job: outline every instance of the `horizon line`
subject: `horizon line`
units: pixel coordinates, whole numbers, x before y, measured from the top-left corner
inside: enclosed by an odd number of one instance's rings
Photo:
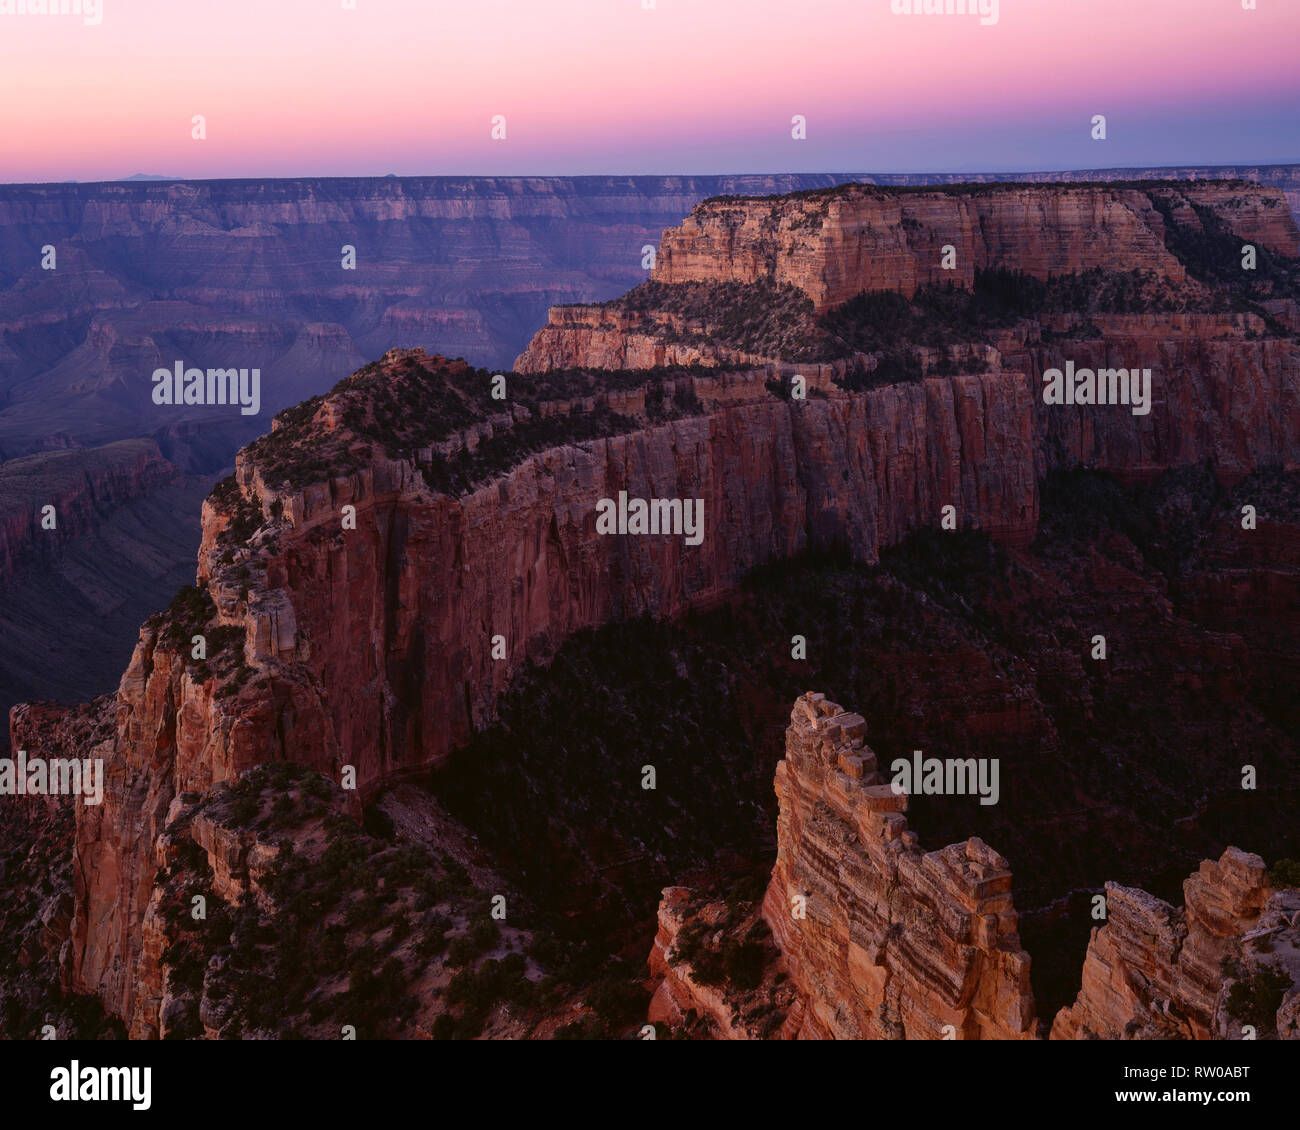
[[[1300,166],[1300,158],[1290,160],[1217,162],[1192,161],[1161,164],[1085,166],[1066,168],[960,170],[944,169],[895,171],[879,170],[793,170],[750,172],[687,172],[521,173],[440,173],[294,174],[267,176],[192,177],[137,173],[115,178],[92,180],[0,181],[0,188],[63,185],[87,186],[131,184],[143,186],[182,183],[198,184],[250,181],[363,180],[552,180],[796,176],[984,176],[988,177],[1136,171],[1147,169],[1203,168],[1207,169],[1280,168]]]

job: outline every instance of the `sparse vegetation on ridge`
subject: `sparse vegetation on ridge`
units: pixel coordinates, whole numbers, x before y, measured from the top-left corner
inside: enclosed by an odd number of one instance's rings
[[[608,394],[645,388],[649,419],[664,420],[701,411],[691,397],[668,392],[669,382],[692,375],[685,369],[638,371],[560,370],[532,376],[510,372],[500,374],[415,351],[373,362],[336,385],[330,393],[278,414],[276,428],[246,449],[269,485],[294,489],[354,472],[371,458],[373,447],[419,465],[432,489],[456,494],[502,473],[532,453],[565,443],[579,443],[635,430],[640,422],[612,410],[602,399]],[[491,433],[446,455],[431,449],[476,426],[486,425]],[[327,401],[332,405],[344,427],[331,431],[312,421]],[[499,374],[506,382],[507,399],[492,398],[493,378]]]

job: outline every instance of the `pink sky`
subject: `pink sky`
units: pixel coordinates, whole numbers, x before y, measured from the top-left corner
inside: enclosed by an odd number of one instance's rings
[[[1300,0],[1264,0],[1251,12],[1233,0],[1001,0],[997,25],[984,27],[975,16],[894,16],[888,0],[657,0],[653,11],[634,0],[359,0],[351,11],[335,0],[104,0],[102,24],[87,27],[78,16],[0,15],[0,181],[114,178],[138,172],[190,177],[417,174],[990,170],[1300,160]],[[1109,140],[1091,141],[1088,123],[1093,113],[1107,114]],[[808,141],[790,139],[793,114],[807,115]],[[507,140],[489,139],[492,115],[506,115]],[[207,117],[207,141],[190,139],[194,114]]]

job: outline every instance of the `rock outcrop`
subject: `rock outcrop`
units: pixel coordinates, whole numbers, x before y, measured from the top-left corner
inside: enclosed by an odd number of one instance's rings
[[[657,932],[649,960],[650,975],[659,979],[649,1007],[648,1020],[653,1024],[686,1030],[719,1040],[792,1039],[800,1029],[805,1001],[766,950],[772,947],[770,937],[754,939],[767,930],[754,930],[760,907],[744,908],[738,916],[722,900],[701,903],[690,888],[674,887],[664,890],[657,914]],[[717,965],[718,944],[725,938],[733,953],[742,948],[753,954],[749,981],[741,987],[712,969],[707,975],[700,965],[710,960]],[[716,942],[711,949],[702,944],[700,935]],[[695,953],[683,953],[683,944],[694,949]]]
[[[1057,1014],[1050,1033],[1053,1039],[1196,1039],[1241,1037],[1241,1017],[1234,986],[1248,986],[1260,966],[1276,967],[1263,956],[1279,948],[1292,957],[1283,972],[1291,986],[1267,1019],[1269,1028],[1288,1038],[1300,1038],[1293,1021],[1300,1001],[1300,964],[1292,959],[1300,933],[1300,890],[1271,891],[1262,859],[1230,846],[1217,862],[1207,861],[1183,885],[1186,906],[1177,908],[1140,890],[1106,884],[1106,925],[1094,928],[1083,968],[1082,987],[1075,1003]],[[1254,951],[1251,941],[1267,937],[1267,950]]]
[[[1151,191],[1134,187],[1064,186],[1051,191],[1002,185],[960,192],[887,190],[863,185],[781,199],[761,198],[715,199],[701,203],[681,225],[665,232],[652,277],[662,283],[769,281],[794,285],[809,295],[819,313],[866,291],[895,290],[910,298],[923,285],[948,283],[971,288],[977,270],[996,268],[1019,271],[1039,279],[1097,269],[1145,270],[1173,284],[1186,280],[1185,266],[1165,244],[1165,220]],[[1177,206],[1194,216],[1197,209],[1212,211],[1235,235],[1292,258],[1298,252],[1295,226],[1282,193],[1253,186],[1196,183],[1176,190]]]
[[[732,915],[722,902],[707,902],[685,887],[664,890],[649,970],[658,980],[648,1019],[691,1033],[722,1039],[1035,1039],[1047,1034],[1037,1020],[1029,982],[1030,956],[1020,943],[1009,863],[977,838],[926,853],[906,824],[907,797],[878,773],[875,753],[866,745],[864,720],[818,694],[806,693],[795,704],[775,782],[779,803],[777,859],[761,910],[778,948],[781,976],[760,978],[771,1011],[745,1011],[746,995],[716,971],[703,977],[690,959],[701,935],[727,936]],[[1273,887],[1260,857],[1229,847],[1217,862],[1207,861],[1184,884],[1186,906],[1177,909],[1139,889],[1106,884],[1106,925],[1093,929],[1076,1002],[1057,1013],[1050,1039],[1223,1039],[1258,1038],[1300,1039],[1300,887]]]
[[[818,694],[806,694],[795,705],[787,735],[786,756],[777,768],[776,787],[780,805],[777,858],[763,911],[794,984],[805,1002],[798,1037],[845,1039],[1030,1039],[1038,1033],[1029,979],[1030,959],[1020,944],[1007,861],[977,839],[926,853],[906,826],[906,799],[876,771],[876,755],[864,743],[864,721]]]

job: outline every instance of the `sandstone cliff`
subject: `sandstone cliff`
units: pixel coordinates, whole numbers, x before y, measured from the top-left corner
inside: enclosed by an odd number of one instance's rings
[[[955,504],[963,522],[1013,540],[1030,537],[1037,516],[1028,399],[1010,378],[972,376],[797,403],[771,397],[752,403],[738,381],[738,402],[583,444],[554,447],[526,457],[485,486],[452,496],[428,488],[418,451],[398,458],[375,451],[352,473],[289,490],[275,477],[292,427],[268,446],[242,454],[234,482],[205,506],[199,578],[213,602],[211,620],[176,615],[147,624],[118,693],[118,735],[108,756],[110,785],[103,805],[79,817],[72,983],[100,994],[112,1012],[133,1018],[142,982],[139,924],[152,894],[152,850],[178,792],[201,791],[271,758],[288,758],[334,776],[353,764],[362,796],[403,776],[420,775],[492,715],[493,702],[521,663],[546,657],[573,630],[644,612],[669,616],[724,593],[755,565],[809,548],[845,544],[862,561]],[[704,498],[708,535],[698,548],[676,538],[602,538],[595,533],[595,503],[623,490],[635,496]],[[398,354],[319,404],[300,430],[308,436],[327,435],[340,453],[366,442],[341,423],[349,403],[371,386],[400,387],[403,378],[487,385],[489,375],[418,354]],[[200,668],[189,659],[193,634],[228,640],[225,651]],[[448,451],[480,442],[477,424],[469,436],[440,440]],[[505,636],[506,660],[492,660],[492,636]],[[356,530],[343,529],[343,507],[356,506]],[[40,733],[21,736],[31,750],[41,749]],[[726,395],[710,380],[704,397]]]
[[[1166,244],[1166,219],[1158,204],[1167,196],[1193,223],[1198,209],[1211,210],[1237,237],[1289,257],[1297,255],[1296,227],[1281,193],[1245,184],[1195,184],[1167,190],[1096,186],[1065,186],[1049,191],[1002,185],[959,192],[899,191],[856,185],[784,198],[724,198],[703,202],[681,225],[665,232],[653,277],[663,283],[771,280],[794,285],[809,295],[819,313],[864,291],[895,290],[910,298],[922,285],[947,283],[971,288],[977,270],[996,268],[1019,271],[1039,279],[1100,268],[1146,270],[1174,284],[1186,280],[1186,267]],[[944,267],[944,247],[955,250],[953,266]]]
[[[1033,399],[1039,477],[1059,468],[1084,466],[1139,480],[1173,467],[1208,462],[1228,479],[1265,465],[1294,468],[1300,446],[1300,362],[1295,267],[1300,235],[1280,191],[1240,182],[1182,185],[1063,186],[1049,190],[992,185],[931,192],[852,185],[776,199],[731,197],[707,201],[664,237],[652,284],[610,304],[556,307],[515,366],[533,374],[571,367],[766,365],[789,374],[835,367],[834,382],[878,381],[897,346],[915,375],[978,369],[1016,373]],[[1150,410],[1043,403],[1043,372],[1069,363],[1080,369],[1152,369]],[[849,301],[881,290],[928,298],[910,326],[892,309],[855,311]],[[973,289],[981,271],[998,280],[969,309],[973,321],[952,317],[939,286]],[[1240,245],[1249,242],[1276,258],[1276,273],[1254,290],[1255,277],[1240,269]],[[1009,274],[1047,282],[1031,300],[999,308],[995,299]],[[757,322],[797,326],[794,336],[735,330]],[[941,248],[956,248],[955,270],[943,269]],[[856,338],[888,345],[863,354]],[[807,311],[791,295],[807,296]],[[878,332],[872,319],[890,318]]]

